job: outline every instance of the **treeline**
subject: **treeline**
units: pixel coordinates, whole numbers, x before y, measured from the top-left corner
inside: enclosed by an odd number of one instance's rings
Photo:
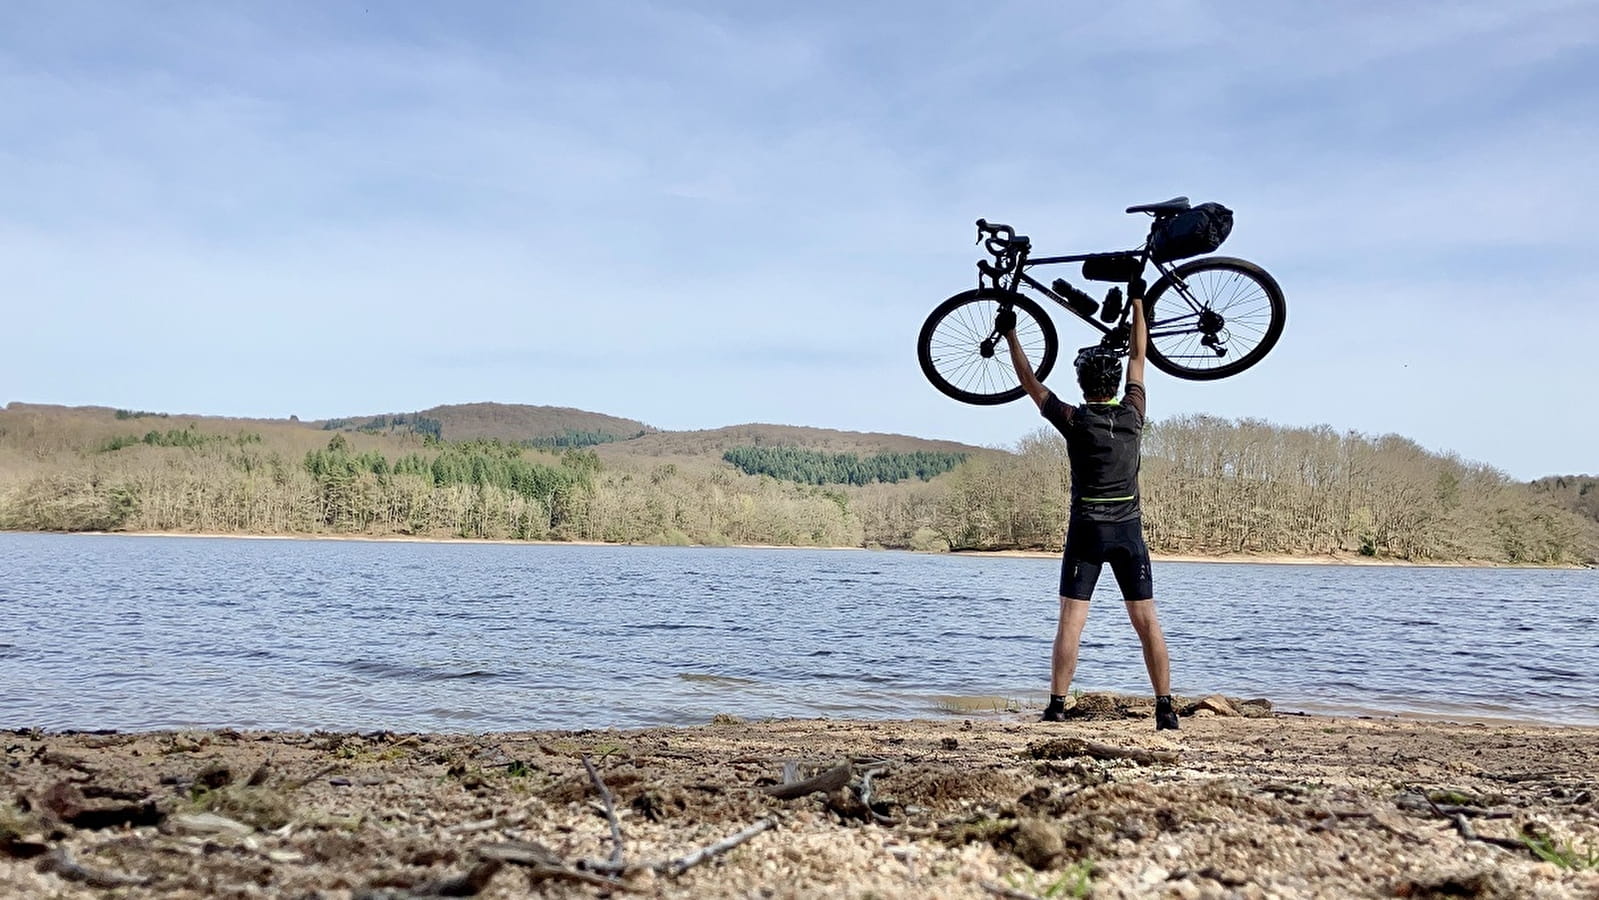
[[[0,529],[405,535],[691,544],[750,544],[906,547],[925,550],[1034,548],[1058,551],[1069,512],[1070,474],[1063,441],[1047,428],[1023,439],[1013,453],[977,452],[930,480],[805,483],[802,466],[753,476],[711,455],[661,459],[569,449],[559,454],[496,441],[446,442],[340,433],[308,452],[298,430],[269,431],[266,439],[185,428],[154,432],[107,450],[113,422],[107,413],[103,424],[76,437],[35,424],[9,430],[0,417]],[[1272,426],[1263,422],[1187,417],[1152,423],[1146,434],[1141,482],[1146,533],[1156,552],[1202,554],[1362,554],[1379,558],[1569,564],[1599,561],[1599,522],[1583,514],[1599,493],[1591,476],[1516,483],[1491,467],[1429,452],[1402,438]],[[797,462],[804,453],[775,456]],[[848,455],[812,453],[819,460]]]
[[[142,435],[117,435],[103,441],[98,447],[99,452],[112,452],[137,444],[162,447],[196,447],[213,442],[231,442],[240,446],[261,441],[261,434],[250,432],[240,432],[232,436],[198,431],[192,424],[185,429],[151,430]]]
[[[1584,475],[1571,476],[1551,476],[1533,481],[1530,486],[1535,493],[1552,504],[1566,508],[1589,520],[1599,522],[1599,477]]]
[[[296,460],[278,448],[221,439],[165,445],[139,443],[109,453],[90,446],[41,461],[0,430],[0,529],[54,531],[138,531],[214,533],[403,535],[500,539],[590,540],[638,543],[860,546],[866,538],[843,493],[743,476],[724,468],[678,472],[676,465],[605,468],[592,450],[570,449],[558,455],[493,441],[434,444],[401,455],[353,447],[342,433]]]
[[[1568,564],[1599,560],[1599,527],[1543,496],[1535,486],[1516,483],[1493,467],[1432,453],[1401,437],[1339,433],[1327,427],[1292,429],[1252,420],[1234,421],[1194,415],[1154,423],[1146,430],[1140,483],[1146,535],[1153,550],[1206,555],[1248,553],[1303,555],[1351,554],[1416,561],[1475,560],[1513,563]],[[932,526],[939,537],[955,548],[1058,547],[1069,510],[1070,475],[1063,440],[1045,429],[1024,440],[1016,461],[968,463],[953,474]]]
[[[725,451],[722,458],[746,474],[765,475],[789,481],[814,485],[833,484],[864,485],[878,482],[893,483],[913,478],[924,481],[948,472],[967,458],[967,454],[959,453],[919,451],[906,453],[879,453],[863,458],[854,453],[831,453],[792,447],[766,447],[742,446]]]
[[[322,424],[323,430],[335,431],[352,430],[374,434],[397,431],[413,433],[428,436],[435,440],[442,440],[443,434],[442,421],[417,413],[401,413],[399,414],[382,414],[360,421],[358,425],[348,418],[337,418],[328,420]]]
[[[541,449],[577,449],[634,438],[643,435],[643,430],[627,436],[604,431],[575,430],[570,428],[557,435],[528,439],[522,443],[527,447]]]
[[[435,454],[408,453],[392,462],[379,451],[352,452],[342,435],[334,435],[326,448],[307,452],[302,466],[312,481],[315,522],[330,529],[364,531],[377,525],[402,534],[430,534],[442,529],[468,537],[545,537],[569,518],[576,493],[588,488],[599,465],[593,454],[570,452],[555,466],[523,458],[523,448],[494,441],[474,441],[444,446]]]

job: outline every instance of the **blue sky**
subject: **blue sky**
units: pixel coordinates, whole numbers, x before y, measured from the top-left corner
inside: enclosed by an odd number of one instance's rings
[[[913,356],[916,330],[936,302],[975,283],[974,219],[1011,221],[1047,251],[1128,247],[1146,226],[1121,208],[1180,194],[1230,205],[1237,222],[1224,251],[1265,265],[1289,296],[1288,332],[1263,364],[1231,380],[1194,384],[1151,374],[1151,415],[1200,413],[1404,436],[1523,477],[1599,470],[1599,310],[1593,266],[1599,190],[1599,6],[1587,1],[1289,4],[1270,2],[770,4],[604,0],[586,3],[8,3],[0,8],[0,299],[8,339],[0,359],[0,400],[308,419],[486,400],[579,407],[678,430],[763,422],[894,432],[1004,446],[1043,424],[1029,403],[982,409],[951,402],[924,382]],[[1067,347],[1089,342],[1083,326],[1061,319]]]

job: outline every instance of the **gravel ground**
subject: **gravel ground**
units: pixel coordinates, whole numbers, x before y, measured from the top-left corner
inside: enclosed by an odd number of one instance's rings
[[[1221,699],[1188,706],[1181,732],[1154,732],[1146,704],[1090,694],[1072,722],[1040,723],[1016,713],[915,721],[794,720],[743,722],[724,717],[700,727],[469,735],[204,732],[105,734],[0,733],[0,897],[203,897],[394,898],[431,896],[741,898],[1378,897],[1599,898],[1599,729],[1283,715]]]

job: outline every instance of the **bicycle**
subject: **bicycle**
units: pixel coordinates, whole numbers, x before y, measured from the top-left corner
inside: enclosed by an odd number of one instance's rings
[[[1102,333],[1098,349],[1126,356],[1131,332],[1131,304],[1123,302],[1120,285],[1111,287],[1103,303],[1058,277],[1048,287],[1027,272],[1036,267],[1082,262],[1084,278],[1130,285],[1152,263],[1161,276],[1147,291],[1148,359],[1158,369],[1179,378],[1198,381],[1220,379],[1237,374],[1259,363],[1279,340],[1286,320],[1286,300],[1276,280],[1258,265],[1242,259],[1221,256],[1187,259],[1216,250],[1231,230],[1231,212],[1218,204],[1191,205],[1185,196],[1162,202],[1128,207],[1128,214],[1146,213],[1154,219],[1142,246],[1130,250],[1032,258],[1030,239],[1006,225],[977,220],[978,239],[993,260],[980,260],[978,288],[951,296],[932,311],[918,337],[918,358],[924,374],[940,392],[965,403],[995,406],[1024,395],[1000,334],[991,327],[1001,307],[1016,311],[1018,339],[1040,381],[1054,368],[1060,344],[1055,327],[1042,305],[1020,290],[1027,288],[1058,304]]]

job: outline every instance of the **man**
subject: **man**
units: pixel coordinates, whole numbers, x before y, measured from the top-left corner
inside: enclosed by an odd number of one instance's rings
[[[1156,697],[1156,730],[1179,728],[1170,693],[1169,657],[1155,608],[1149,558],[1142,531],[1137,477],[1145,409],[1144,373],[1147,330],[1143,280],[1134,278],[1128,297],[1133,311],[1124,395],[1119,403],[1114,396],[1121,380],[1121,362],[1115,354],[1096,347],[1083,350],[1076,360],[1076,374],[1085,402],[1077,407],[1062,401],[1038,381],[1015,336],[1015,312],[1003,309],[995,324],[1004,335],[1021,385],[1066,440],[1071,472],[1071,509],[1064,549],[1059,591],[1060,609],[1052,656],[1051,696],[1042,720],[1062,721],[1090,600],[1103,565],[1109,563],[1122,592],[1128,616],[1141,641],[1144,660]]]

